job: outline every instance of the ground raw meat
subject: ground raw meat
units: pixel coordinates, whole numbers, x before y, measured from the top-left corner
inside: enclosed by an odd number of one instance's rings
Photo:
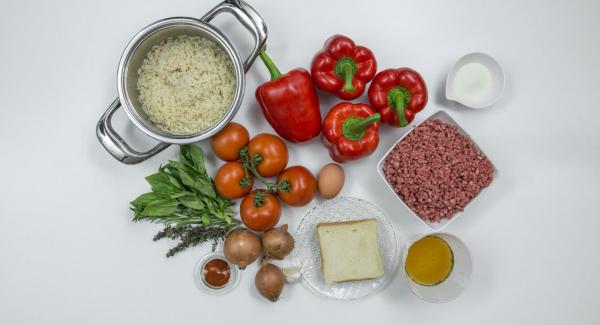
[[[465,207],[480,191],[491,183],[493,176],[493,165],[476,147],[470,139],[459,132],[456,126],[434,119],[421,124],[400,142],[395,147],[386,158],[383,167],[385,177],[394,190],[407,205],[423,220],[431,222],[438,222],[445,218],[450,218]]]

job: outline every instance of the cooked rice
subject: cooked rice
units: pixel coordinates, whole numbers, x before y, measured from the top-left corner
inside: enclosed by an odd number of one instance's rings
[[[170,133],[187,135],[197,133],[209,128],[224,116],[229,107],[234,96],[236,82],[231,62],[225,51],[208,39],[200,37],[183,35],[168,39],[151,49],[138,72],[139,76],[137,86],[142,107],[149,119],[161,129]]]

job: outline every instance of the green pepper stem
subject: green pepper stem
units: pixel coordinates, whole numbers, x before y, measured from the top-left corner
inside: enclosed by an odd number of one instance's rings
[[[270,57],[266,54],[266,46],[259,51],[259,55],[261,59],[269,71],[271,76],[271,80],[277,80],[282,74]]]
[[[350,58],[345,57],[338,60],[335,67],[335,73],[341,78],[345,81],[343,89],[347,92],[354,93],[355,90],[352,83],[353,77],[356,72],[356,63]]]
[[[351,65],[347,64],[343,64],[342,68],[345,82],[344,85],[344,90],[347,92],[354,93],[354,88],[352,82],[353,76],[354,74],[352,70],[353,70]]]
[[[380,113],[376,113],[366,118],[351,117],[345,120],[343,124],[342,134],[347,138],[351,140],[356,141],[360,140],[364,135],[368,126],[380,120]]]
[[[395,109],[398,116],[399,126],[402,127],[408,125],[408,121],[407,121],[405,113],[405,109],[410,99],[410,92],[402,87],[395,87],[388,92],[388,101],[389,105]]]

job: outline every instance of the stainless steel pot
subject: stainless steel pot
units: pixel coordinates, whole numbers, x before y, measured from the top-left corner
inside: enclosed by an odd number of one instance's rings
[[[137,164],[149,158],[165,149],[171,144],[185,144],[197,142],[208,138],[220,130],[231,120],[238,110],[243,98],[245,86],[245,73],[250,67],[256,58],[260,49],[264,46],[267,36],[267,29],[264,21],[252,7],[242,0],[226,0],[219,4],[199,19],[184,17],[175,17],[163,19],[149,25],[137,33],[129,43],[122,54],[118,68],[117,86],[118,90],[118,97],[101,117],[96,129],[97,136],[104,148],[116,159],[126,164]],[[160,129],[150,121],[142,109],[138,96],[137,88],[138,72],[148,51],[154,46],[171,37],[180,35],[201,36],[212,41],[223,49],[228,55],[231,61],[236,79],[236,91],[231,104],[225,115],[212,127],[202,132],[188,135],[171,134]],[[240,56],[225,35],[208,23],[220,13],[229,13],[239,20],[252,35],[254,39],[254,46],[249,56],[243,62]],[[122,106],[135,126],[151,137],[161,142],[147,152],[139,152],[131,148],[114,130],[111,126],[111,119],[116,110]]]

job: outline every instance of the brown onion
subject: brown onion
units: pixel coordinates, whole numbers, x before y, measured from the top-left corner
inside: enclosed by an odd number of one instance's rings
[[[280,227],[272,229],[264,233],[262,237],[262,244],[264,252],[266,256],[271,258],[280,260],[284,258],[293,250],[295,242],[293,237],[292,237],[287,230],[289,225],[285,224]]]
[[[243,229],[238,229],[229,233],[226,238],[224,244],[224,256],[232,263],[243,269],[248,265],[254,262],[259,256],[261,252],[261,242],[258,236],[249,230]]]
[[[255,277],[255,285],[259,293],[264,297],[269,300],[273,302],[277,301],[283,289],[285,282],[285,276],[280,268],[272,264],[267,263],[263,261],[262,265]]]

